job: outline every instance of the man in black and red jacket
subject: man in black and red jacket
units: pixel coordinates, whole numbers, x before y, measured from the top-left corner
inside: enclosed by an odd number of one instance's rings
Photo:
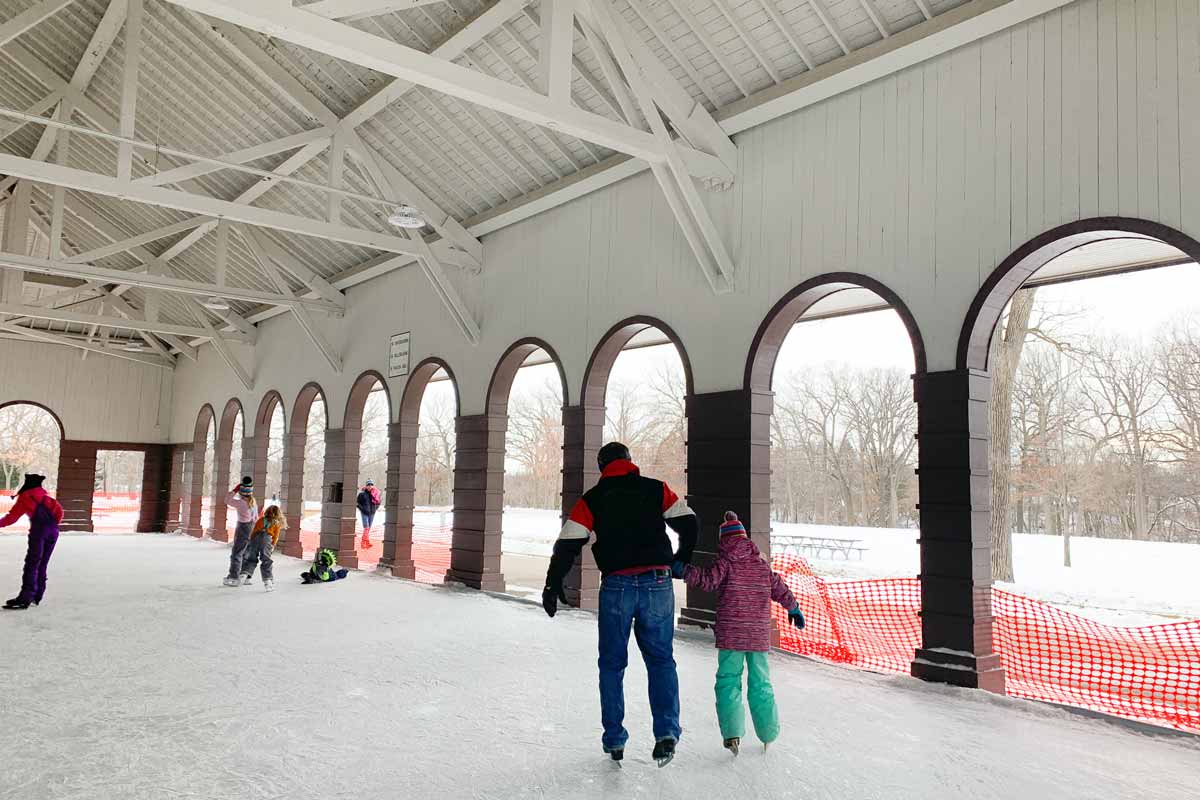
[[[623,725],[624,711],[623,678],[628,659],[628,639],[632,627],[647,670],[655,743],[653,755],[661,767],[671,760],[680,735],[678,679],[673,655],[674,605],[671,566],[674,561],[690,562],[699,532],[696,514],[665,483],[641,476],[626,446],[612,441],[599,450],[600,481],[575,504],[554,547],[542,603],[548,615],[554,617],[560,599],[566,603],[563,581],[594,532],[593,555],[602,576],[599,600],[599,667],[604,751],[620,762],[628,735]],[[668,525],[678,534],[679,550],[674,553],[666,531]]]

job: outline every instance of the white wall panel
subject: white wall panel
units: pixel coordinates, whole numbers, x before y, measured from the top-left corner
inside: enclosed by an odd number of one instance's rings
[[[349,385],[366,368],[385,370],[388,335],[411,329],[413,361],[435,354],[448,361],[459,379],[464,412],[480,413],[492,370],[503,350],[520,337],[537,336],[549,342],[565,361],[569,402],[578,402],[583,372],[599,337],[620,319],[639,314],[659,316],[683,338],[698,392],[740,387],[751,340],[765,313],[782,295],[807,278],[834,271],[864,272],[892,288],[907,303],[921,327],[931,370],[953,369],[961,323],[982,281],[1015,247],[1051,227],[1082,217],[1120,215],[1157,220],[1200,239],[1200,14],[1197,0],[1084,0],[737,136],[740,174],[728,192],[703,192],[737,266],[732,294],[713,296],[651,175],[643,173],[485,237],[486,265],[481,276],[450,272],[484,329],[481,345],[470,347],[451,324],[418,270],[411,268],[350,290],[346,318],[322,322],[346,362],[343,375],[333,376],[288,317],[266,322],[252,357],[256,391],[243,393],[207,347],[198,366],[184,362],[177,371],[173,439],[186,439],[202,401],[218,408],[235,393],[252,409],[272,387],[281,390],[289,409],[300,386],[315,379],[330,393],[330,418],[339,425]],[[391,381],[394,406],[404,381]]]
[[[0,402],[29,401],[40,403],[55,412],[63,423],[65,436],[69,439],[124,442],[166,442],[171,429],[172,397],[172,375],[170,371],[125,360],[91,354],[83,361],[78,349],[49,344],[2,339],[0,345]]]

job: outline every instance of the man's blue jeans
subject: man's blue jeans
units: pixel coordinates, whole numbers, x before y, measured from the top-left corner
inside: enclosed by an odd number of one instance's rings
[[[604,734],[602,740],[605,750],[623,749],[629,734],[623,725],[624,709],[623,677],[628,661],[628,639],[632,628],[647,669],[650,706],[653,718],[653,730],[656,741],[667,738],[678,740],[680,736],[678,679],[672,650],[674,626],[674,594],[670,572],[659,571],[632,576],[608,575],[602,581],[599,599],[599,683]]]

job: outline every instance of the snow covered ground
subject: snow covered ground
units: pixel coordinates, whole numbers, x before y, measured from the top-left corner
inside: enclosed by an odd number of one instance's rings
[[[996,584],[1000,588],[1048,602],[1077,614],[1109,624],[1141,625],[1200,618],[1200,592],[1196,588],[1196,576],[1200,574],[1200,545],[1072,537],[1072,568],[1062,567],[1062,538],[1032,534],[1014,535],[1014,566],[1017,582]],[[834,580],[917,576],[919,569],[918,531],[914,529],[889,529],[773,523],[773,535],[825,536],[860,540],[867,549],[861,558],[844,559],[841,555],[801,553],[821,576]],[[549,555],[560,525],[558,512],[524,509],[505,509],[503,551],[534,555]]]
[[[715,661],[711,643],[695,635],[677,640],[685,733],[677,760],[664,770],[653,767],[643,667],[634,655],[627,676],[630,743],[625,770],[614,770],[600,753],[593,616],[571,610],[548,620],[539,608],[466,590],[429,587],[359,572],[334,586],[300,586],[300,561],[277,557],[278,591],[220,586],[229,551],[221,544],[169,535],[111,536],[64,535],[55,558],[45,605],[27,612],[0,612],[0,744],[3,800],[214,798],[681,798],[784,797],[898,800],[952,798],[1181,798],[1194,796],[1200,744],[1194,737],[1147,734],[1120,723],[1083,717],[1050,707],[774,655],[771,664],[785,732],[768,756],[749,746],[735,762],[721,749],[710,695]],[[0,578],[12,584],[24,552],[21,537],[0,537]]]

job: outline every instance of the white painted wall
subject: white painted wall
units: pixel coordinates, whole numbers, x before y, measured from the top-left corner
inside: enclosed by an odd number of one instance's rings
[[[63,423],[65,437],[69,439],[122,442],[165,442],[171,429],[172,397],[172,375],[170,371],[125,360],[91,354],[83,361],[79,349],[50,344],[0,339],[0,404],[15,401],[34,401],[54,411]]]
[[[256,351],[239,350],[256,375],[255,391],[246,393],[207,346],[198,365],[183,363],[177,371],[172,441],[190,440],[196,413],[204,401],[219,409],[236,394],[250,412],[271,388],[281,390],[289,409],[301,385],[315,379],[329,392],[331,425],[340,426],[348,389],[356,376],[369,367],[385,372],[387,339],[394,332],[412,330],[413,363],[434,354],[447,360],[459,379],[463,413],[480,413],[492,368],[507,346],[522,336],[541,336],[565,361],[569,402],[578,402],[584,368],[600,336],[618,320],[641,313],[661,317],[681,336],[693,366],[696,392],[740,387],[750,342],[764,315],[778,299],[806,278],[833,271],[864,272],[892,288],[911,308],[923,333],[930,370],[953,369],[961,323],[976,292],[991,270],[1019,245],[1048,228],[1080,218],[1117,214],[1154,220],[1200,238],[1200,11],[1197,0],[1085,0],[739,135],[740,171],[733,190],[705,195],[738,267],[734,293],[717,298],[708,288],[660,192],[647,172],[485,237],[486,266],[481,276],[452,275],[483,328],[483,343],[471,348],[450,322],[420,272],[411,268],[350,290],[347,317],[324,326],[346,362],[343,374],[334,376],[289,317],[265,322]],[[394,409],[403,382],[392,381]]]

